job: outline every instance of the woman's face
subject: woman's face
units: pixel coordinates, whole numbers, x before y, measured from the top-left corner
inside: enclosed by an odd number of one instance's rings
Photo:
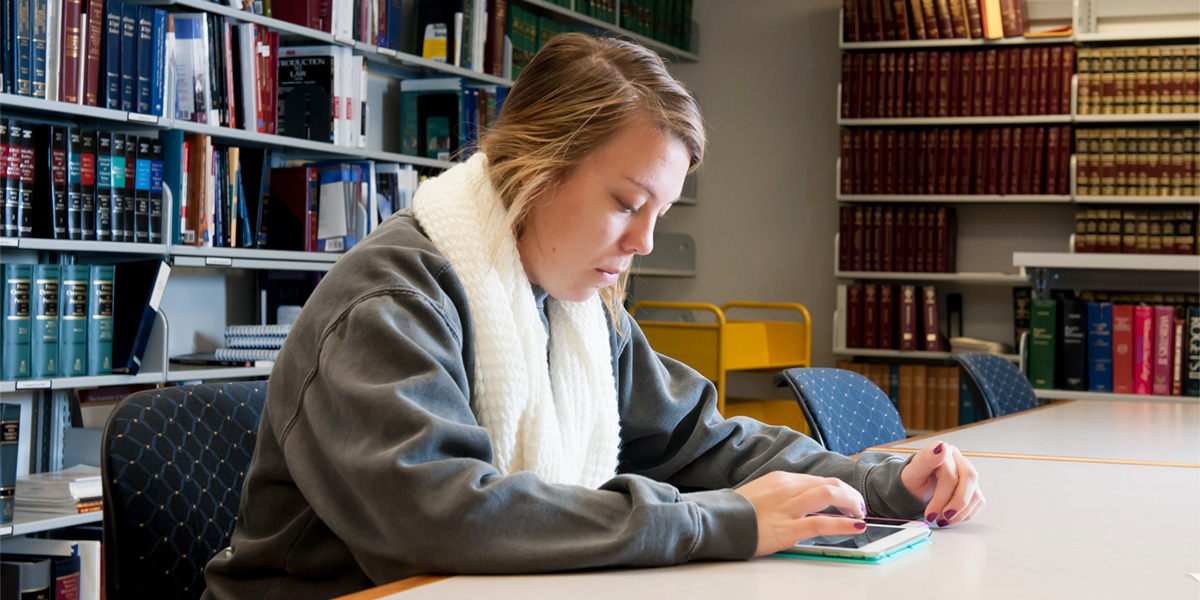
[[[530,208],[524,232],[517,245],[529,281],[543,288],[551,296],[562,301],[584,301],[602,288],[616,282],[621,272],[629,268],[633,256],[650,254],[655,223],[679,197],[690,162],[690,155],[684,144],[669,134],[657,130],[649,121],[639,118],[627,125],[608,143],[597,150],[569,175],[550,187]]]

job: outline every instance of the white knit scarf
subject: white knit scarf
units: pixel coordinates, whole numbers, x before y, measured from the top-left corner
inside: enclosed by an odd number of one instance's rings
[[[413,202],[416,218],[439,250],[447,257],[465,288],[473,327],[475,367],[473,412],[490,437],[494,464],[502,475],[529,470],[548,482],[597,488],[616,473],[619,440],[619,424],[615,385],[612,372],[608,328],[599,296],[580,303],[546,299],[550,336],[548,358],[546,334],[512,232],[505,225],[505,209],[488,176],[486,156],[478,152],[467,161],[420,185]]]

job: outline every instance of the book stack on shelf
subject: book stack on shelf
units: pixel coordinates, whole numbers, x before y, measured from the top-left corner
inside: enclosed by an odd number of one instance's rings
[[[238,23],[232,19],[206,13],[173,13],[168,16],[168,29],[174,32],[170,54],[177,81],[185,83],[176,87],[175,118],[186,121],[229,127],[264,133],[277,133],[276,128],[280,82],[279,33],[253,23]]]
[[[840,207],[838,267],[840,271],[850,271],[930,273],[950,273],[956,270],[956,218],[954,207],[934,206],[855,205]]]
[[[938,295],[935,286],[863,284],[838,285],[837,302],[839,314],[845,314],[844,348],[912,351],[943,352],[948,349],[947,339],[940,326]],[[961,299],[955,299],[955,311],[960,312]]]
[[[1197,196],[1200,192],[1200,158],[1197,153],[1200,130],[1194,127],[1168,128],[1130,128],[1076,129],[1076,194],[1080,196]]]
[[[1077,253],[1101,253],[1195,255],[1200,244],[1200,240],[1197,236],[1197,211],[1192,209],[1164,208],[1146,210],[1141,207],[1117,208],[1080,208],[1076,210],[1073,251]]]
[[[61,470],[17,476],[15,502],[17,510],[68,515],[99,511],[102,507],[102,497],[101,475],[99,467],[78,465]]]
[[[1195,113],[1200,112],[1200,45],[1182,46],[1151,46],[1084,48],[1079,51],[1077,68],[1078,80],[1078,99],[1077,114],[1084,115]]]
[[[1085,292],[1078,295],[1061,293],[1052,298],[1034,299],[1032,303],[1032,333],[1029,352],[1030,378],[1035,388],[1159,396],[1200,396],[1200,296],[1193,294],[1119,294]]]
[[[868,362],[838,361],[835,367],[856,372],[865,376],[886,393],[899,413],[905,429],[912,434],[917,431],[941,430],[972,423],[978,420],[974,403],[957,367],[943,367],[914,364],[899,365]]]
[[[30,587],[26,587],[24,568],[35,572],[39,569],[48,570],[48,580],[53,582],[54,592],[47,592],[46,598],[70,598],[82,600],[99,599],[104,597],[101,582],[101,542],[97,539],[44,539],[25,537],[5,538],[3,552],[0,557],[8,570],[4,570],[5,587],[11,573],[14,577],[12,584],[23,591],[23,595],[9,595],[9,587],[4,588],[4,598],[26,598]],[[63,534],[68,535],[78,532],[67,530]]]
[[[902,40],[971,39],[996,39],[1035,35],[1027,32],[1027,18],[1023,0],[845,0],[843,11],[843,35],[846,42]],[[1069,35],[1070,27],[1064,30],[1048,32],[1057,35]]]
[[[225,327],[225,347],[217,349],[215,353],[217,360],[267,361],[274,361],[285,340],[291,327],[291,323],[272,325],[237,325]]]

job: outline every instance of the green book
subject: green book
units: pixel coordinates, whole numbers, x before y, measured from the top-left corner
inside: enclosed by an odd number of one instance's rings
[[[1029,357],[1029,377],[1035,389],[1055,389],[1056,355],[1056,339],[1058,331],[1058,302],[1054,299],[1033,299],[1032,304],[1031,327],[1031,337]]]
[[[35,379],[44,379],[56,376],[58,372],[58,339],[59,335],[58,300],[58,290],[60,275],[60,266],[56,264],[37,264],[33,268],[31,348],[32,363],[31,376]]]
[[[90,270],[87,265],[63,265],[60,272],[59,297],[59,377],[69,377],[87,375],[87,293]]]
[[[1,377],[7,381],[30,378],[31,373],[31,332],[30,299],[32,264],[6,264],[4,268],[3,339]]]
[[[113,332],[114,266],[110,265],[91,265],[87,296],[87,374],[92,376],[112,374]]]

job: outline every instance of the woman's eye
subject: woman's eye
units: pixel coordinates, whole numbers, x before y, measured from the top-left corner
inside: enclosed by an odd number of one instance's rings
[[[636,214],[637,209],[630,205],[620,200],[616,200],[622,212],[630,214]]]

